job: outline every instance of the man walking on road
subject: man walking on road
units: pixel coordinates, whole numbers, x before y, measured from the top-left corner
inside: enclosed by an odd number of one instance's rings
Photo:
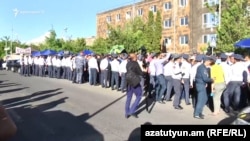
[[[142,91],[141,87],[143,87],[140,85],[141,77],[143,74],[139,65],[137,61],[137,55],[135,54],[130,54],[130,62],[129,60],[126,66],[127,71],[126,80],[128,85],[127,92],[127,98],[125,108],[125,117],[127,118],[130,116],[134,116],[132,117],[138,118],[137,113],[136,115],[136,111],[137,109],[139,104],[142,97]],[[134,92],[136,97],[136,98],[132,106],[131,108],[130,106],[133,94]]]

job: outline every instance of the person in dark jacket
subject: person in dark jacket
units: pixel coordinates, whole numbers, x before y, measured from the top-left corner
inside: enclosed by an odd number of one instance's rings
[[[126,80],[128,85],[127,88],[127,98],[125,108],[125,117],[128,118],[131,116],[138,118],[137,114],[136,113],[138,106],[142,97],[142,89],[140,83],[141,77],[143,74],[143,73],[137,61],[137,55],[135,54],[130,54],[130,59],[127,64],[126,67],[127,71]],[[135,94],[136,98],[134,102],[131,107],[131,102],[133,94]]]
[[[204,115],[202,114],[204,106],[205,106],[208,100],[208,96],[207,93],[206,88],[208,84],[213,82],[213,79],[209,78],[208,70],[207,68],[212,65],[212,64],[214,60],[212,57],[205,57],[204,62],[204,63],[200,65],[197,69],[197,72],[195,78],[196,87],[198,95],[197,95],[198,97],[197,102],[194,113],[194,118],[200,119],[204,119]]]

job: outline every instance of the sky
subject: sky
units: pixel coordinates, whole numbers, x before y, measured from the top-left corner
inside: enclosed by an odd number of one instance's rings
[[[53,28],[56,32],[58,38],[66,37],[70,37],[73,39],[81,37],[85,38],[93,36],[96,36],[96,14],[112,9],[137,2],[141,0],[1,0],[0,9],[0,38],[5,36],[9,36],[13,40],[17,40],[17,39],[23,43],[25,43],[40,39],[47,35],[48,31]]]

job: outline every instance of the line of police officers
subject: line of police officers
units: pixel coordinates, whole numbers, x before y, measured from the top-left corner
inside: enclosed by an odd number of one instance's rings
[[[200,119],[204,118],[202,111],[207,102],[211,92],[212,92],[211,85],[214,81],[210,76],[210,67],[215,63],[220,64],[223,68],[226,87],[222,97],[222,102],[225,112],[230,112],[231,103],[234,102],[234,108],[238,110],[246,105],[247,101],[242,101],[242,99],[246,99],[246,95],[249,99],[249,91],[244,88],[247,88],[249,74],[248,67],[250,65],[249,56],[245,56],[247,60],[243,62],[243,56],[236,54],[229,56],[222,54],[216,58],[203,55],[194,55],[192,56],[185,54],[180,55],[167,53],[153,53],[146,56],[138,55],[139,59],[138,62],[144,74],[141,78],[141,84],[143,92],[147,92],[149,97],[155,97],[155,101],[163,105],[167,101],[172,101],[171,98],[174,93],[173,107],[178,110],[182,110],[181,99],[184,97],[186,105],[193,105],[194,109],[194,117]],[[80,53],[78,55],[58,56],[40,56],[36,57],[28,56],[22,56],[21,61],[21,70],[20,74],[26,76],[31,76],[31,75],[44,77],[47,74],[49,78],[67,79],[80,84],[88,81],[90,85],[94,86],[99,84],[104,88],[110,88],[114,90],[125,92],[127,87],[126,80],[126,65],[128,61],[128,54],[112,55],[104,55],[102,56],[93,54],[87,55]],[[190,97],[192,98],[192,102],[190,102]]]

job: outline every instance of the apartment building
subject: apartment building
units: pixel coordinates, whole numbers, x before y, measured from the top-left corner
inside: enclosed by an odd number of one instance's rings
[[[137,16],[141,16],[145,20],[147,20],[149,9],[155,13],[159,10],[162,15],[162,24],[163,28],[162,35],[162,40],[161,42],[162,48],[166,48],[168,52],[184,53],[190,52],[190,53],[198,51],[199,53],[201,47],[208,44],[208,43],[216,40],[216,28],[219,22],[217,14],[212,13],[206,8],[205,3],[207,3],[210,5],[215,5],[219,3],[219,0],[148,0],[124,6],[97,14],[97,37],[101,37],[106,38],[108,34],[107,23],[116,26],[124,26],[125,23]]]

